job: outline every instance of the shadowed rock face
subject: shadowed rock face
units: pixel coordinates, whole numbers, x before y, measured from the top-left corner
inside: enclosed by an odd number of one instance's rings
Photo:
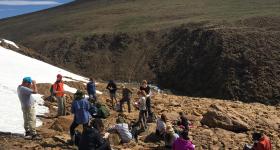
[[[241,22],[247,27],[216,26],[210,27],[204,27],[204,25],[188,25],[157,31],[149,31],[134,33],[117,33],[95,34],[79,36],[66,37],[62,36],[49,39],[34,41],[27,40],[22,43],[34,49],[16,50],[22,53],[38,58],[80,74],[106,80],[112,79],[123,81],[139,81],[146,79],[153,81],[162,88],[172,89],[173,91],[183,95],[239,100],[247,102],[259,102],[267,104],[274,104],[279,103],[280,95],[280,38],[279,27],[273,25],[273,20],[258,18]],[[258,20],[268,26],[253,27],[251,22],[255,22]]]
[[[182,94],[195,96],[214,97],[225,99],[239,99],[243,101],[250,102],[258,101],[264,103],[270,103],[274,104],[279,102],[280,88],[280,79],[279,75],[280,67],[280,40],[280,36],[279,32],[273,31],[263,31],[255,29],[240,29],[220,28],[207,30],[203,29],[192,30],[179,28],[174,30],[167,35],[167,40],[155,59],[158,65],[156,67],[157,80],[160,85],[175,90]]]

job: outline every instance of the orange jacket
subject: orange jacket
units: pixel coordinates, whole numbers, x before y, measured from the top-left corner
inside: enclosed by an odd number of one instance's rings
[[[264,135],[259,141],[259,142],[254,145],[253,150],[272,150],[272,146],[270,141],[268,137]]]
[[[59,92],[54,94],[56,95],[55,96],[61,97],[64,96],[64,86],[63,88],[64,84],[61,80],[61,82],[57,82],[53,84],[53,89],[55,92]]]

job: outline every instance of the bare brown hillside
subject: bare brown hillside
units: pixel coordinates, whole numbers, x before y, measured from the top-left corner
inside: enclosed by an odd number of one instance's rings
[[[195,145],[197,150],[213,150],[242,149],[245,143],[252,143],[250,135],[254,131],[264,131],[270,138],[274,149],[280,149],[280,139],[279,132],[280,122],[279,115],[280,106],[268,106],[257,103],[248,104],[237,101],[236,102],[214,99],[189,97],[155,93],[153,99],[153,110],[158,115],[165,113],[170,121],[176,120],[178,116],[178,112],[185,112],[189,120],[191,121],[190,136]],[[67,141],[69,138],[69,127],[74,116],[70,115],[64,117],[54,118],[56,114],[56,103],[45,98],[45,105],[50,108],[50,113],[40,117],[44,122],[43,126],[38,128],[38,132],[43,136],[43,140],[35,141],[25,140],[20,136],[0,133],[0,141],[1,149],[32,149],[36,150],[45,149],[49,150],[68,149],[77,149],[77,148],[68,144]],[[111,143],[113,148],[119,150],[128,149],[126,150],[137,149],[155,149],[162,150],[164,142],[155,137],[155,123],[149,123],[149,129],[145,132],[141,133],[139,139],[139,144],[133,141],[129,144],[119,145]],[[110,105],[107,101],[108,96],[105,91],[106,84],[101,83],[97,85],[97,89],[105,93],[97,97],[104,103]],[[127,113],[127,108],[125,108],[125,114],[127,122],[138,120],[138,111],[133,109],[132,113]],[[107,127],[115,123],[115,118],[119,114],[111,109],[111,116],[107,119],[104,120]],[[45,91],[49,89],[50,84],[40,84],[39,89],[40,93],[45,93],[50,94]],[[71,94],[67,94],[67,106],[69,111],[71,101]],[[73,87],[77,88],[84,85],[76,83]],[[132,88],[135,94],[137,87],[132,86]],[[133,95],[134,100],[137,100],[136,94]],[[218,116],[216,119],[214,115]],[[236,129],[243,129],[237,131]]]

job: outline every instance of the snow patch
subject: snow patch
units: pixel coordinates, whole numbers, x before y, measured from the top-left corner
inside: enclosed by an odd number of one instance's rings
[[[3,40],[4,42],[8,44],[12,45],[17,48],[19,48],[14,42],[4,39]]]
[[[23,134],[25,132],[23,126],[23,117],[20,102],[17,95],[17,87],[21,84],[23,77],[30,76],[39,83],[52,83],[56,80],[56,76],[58,73],[64,76],[70,77],[75,80],[86,82],[88,81],[87,78],[77,75],[46,63],[23,55],[8,49],[4,48],[0,46],[0,108],[0,112],[1,116],[0,123],[0,131],[7,132]],[[41,95],[37,94],[33,96],[36,101],[36,115],[43,115],[48,112],[48,108],[43,105],[44,102]],[[72,92],[77,92],[75,88],[65,86],[65,90]],[[37,126],[43,125],[41,121],[37,119]],[[9,43],[15,46],[13,42],[7,42]]]

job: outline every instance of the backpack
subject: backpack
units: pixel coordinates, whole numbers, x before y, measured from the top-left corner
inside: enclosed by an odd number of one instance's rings
[[[50,88],[50,93],[51,95],[49,96],[54,96],[53,85],[55,84],[52,84]]]
[[[106,118],[110,116],[110,112],[108,108],[103,104],[99,104],[98,106],[97,104],[97,110],[98,108],[97,115],[98,117],[106,119],[104,118]]]
[[[51,85],[50,90],[51,95],[49,96],[53,97],[51,96],[55,96],[55,94],[53,88],[54,85],[57,84],[57,87],[56,92],[58,90],[59,86],[59,84],[57,83],[55,83]]]

